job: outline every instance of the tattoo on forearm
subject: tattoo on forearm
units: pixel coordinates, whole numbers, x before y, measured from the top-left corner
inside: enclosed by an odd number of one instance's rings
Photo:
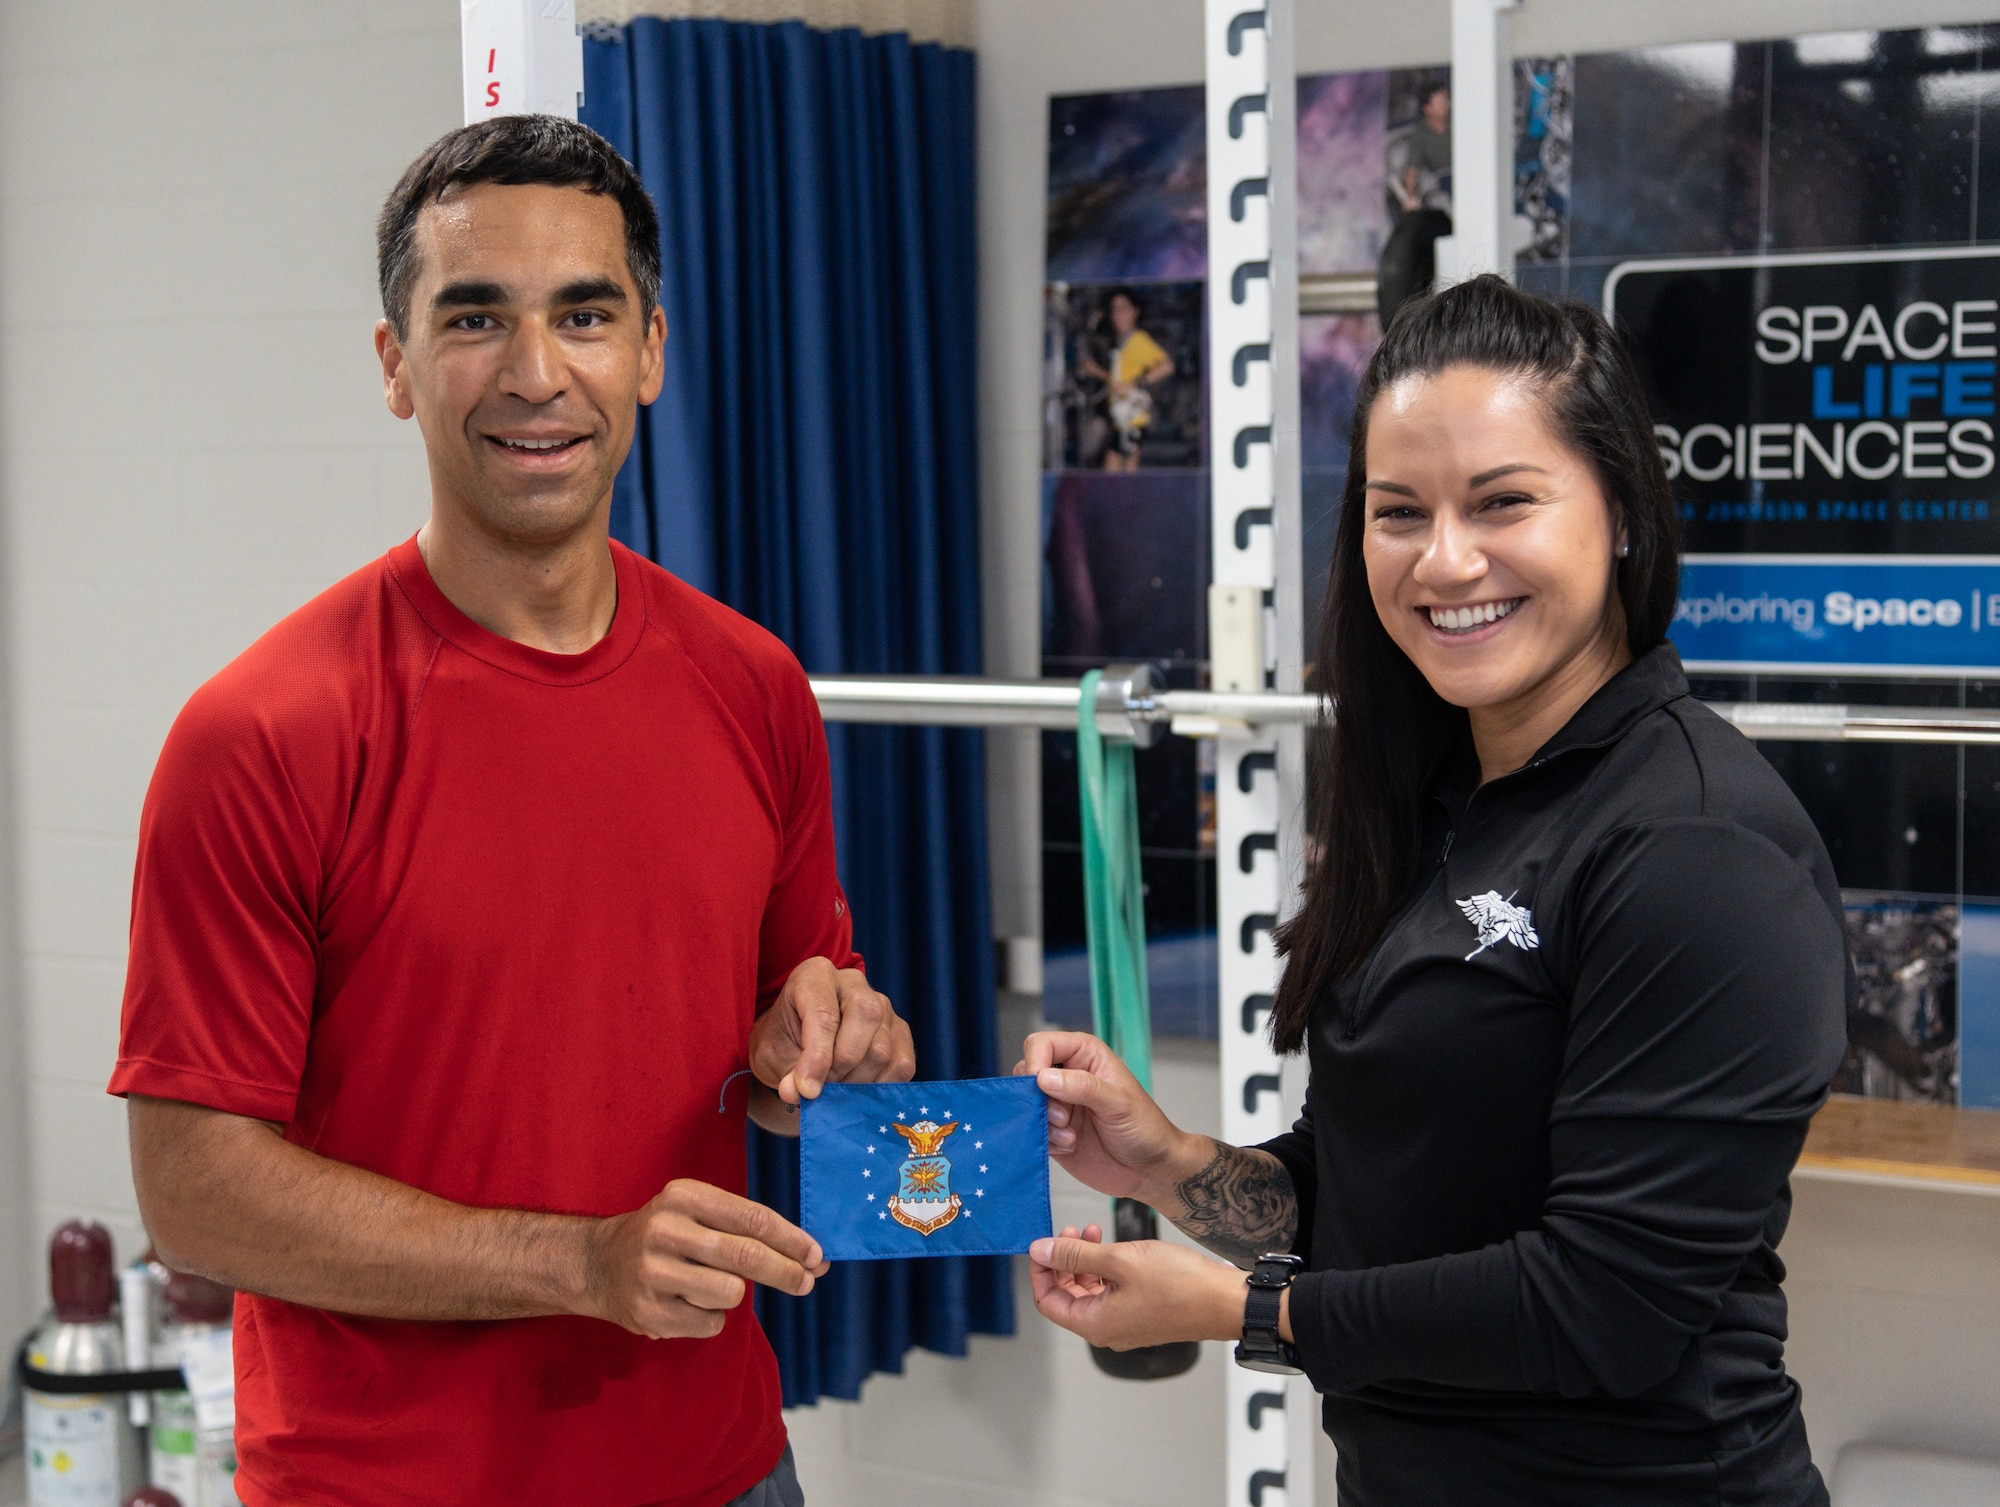
[[[1267,1152],[1239,1148],[1216,1142],[1214,1158],[1199,1172],[1177,1185],[1176,1191],[1186,1211],[1173,1222],[1209,1250],[1246,1269],[1266,1252],[1290,1250],[1298,1230],[1298,1209],[1295,1191],[1284,1165]]]

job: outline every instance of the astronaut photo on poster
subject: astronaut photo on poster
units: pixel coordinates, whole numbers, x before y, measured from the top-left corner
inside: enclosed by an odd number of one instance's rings
[[[1834,1092],[1951,1106],[1959,1102],[1959,1010],[1958,987],[1960,906],[1952,901],[1851,891],[1844,893],[1846,928],[1859,986],[1859,1001],[1849,1021],[1849,1049],[1834,1081]]]

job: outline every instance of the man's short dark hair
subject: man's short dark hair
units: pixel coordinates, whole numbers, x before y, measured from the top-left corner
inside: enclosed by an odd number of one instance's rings
[[[501,116],[454,130],[431,145],[409,167],[383,205],[377,224],[378,274],[384,314],[399,339],[406,335],[411,291],[417,276],[416,224],[421,210],[453,190],[484,183],[570,187],[615,198],[623,215],[628,266],[641,297],[642,317],[648,320],[660,294],[660,239],[656,210],[633,168],[605,138],[579,124],[551,114]]]

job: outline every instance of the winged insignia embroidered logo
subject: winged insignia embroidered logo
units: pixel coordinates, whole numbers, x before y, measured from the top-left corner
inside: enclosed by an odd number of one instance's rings
[[[1467,961],[1504,940],[1524,950],[1539,948],[1539,939],[1534,929],[1532,914],[1529,908],[1512,904],[1512,894],[1504,898],[1495,891],[1490,891],[1456,901],[1459,908],[1476,929],[1479,946],[1466,956]]]

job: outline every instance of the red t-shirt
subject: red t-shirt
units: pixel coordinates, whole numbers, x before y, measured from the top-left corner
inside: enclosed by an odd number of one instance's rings
[[[852,967],[851,926],[836,878],[825,734],[804,672],[778,640],[616,544],[617,610],[608,636],[580,655],[555,655],[493,635],[449,604],[410,540],[289,616],[194,695],[167,738],[142,814],[120,1058],[110,1090],[189,1101],[282,1124],[291,1142],[466,1204],[604,1216],[638,1208],[678,1177],[745,1191],[745,1083],[723,1084],[744,1065],[751,1022],[801,960],[822,955]],[[750,1488],[775,1465],[785,1441],[774,1358],[746,1302],[715,1339],[650,1340],[588,1318],[421,1324],[360,1319],[246,1294],[236,1308],[238,1486],[246,1503],[562,1502],[713,1507]]]

